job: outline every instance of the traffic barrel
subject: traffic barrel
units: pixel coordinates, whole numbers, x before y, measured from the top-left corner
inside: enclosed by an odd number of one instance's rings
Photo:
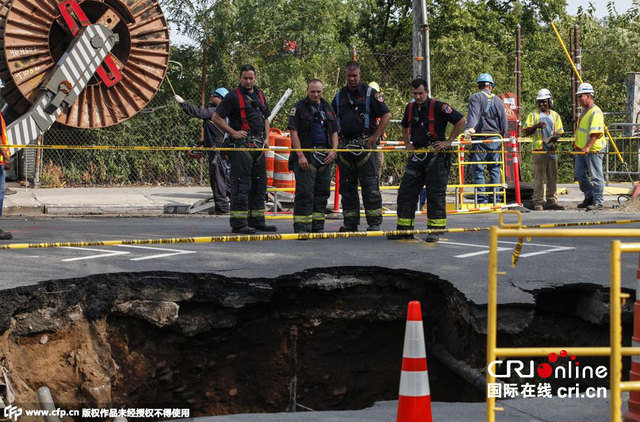
[[[275,136],[275,146],[283,148],[286,150],[285,151],[275,151],[274,176],[274,186],[277,188],[291,188],[289,192],[293,193],[295,190],[295,177],[293,172],[289,170],[288,162],[290,153],[286,149],[291,149],[291,137],[282,135],[284,136]]]
[[[267,181],[268,186],[274,186],[274,179],[275,157],[275,153],[273,149],[269,149],[269,150],[265,152]],[[271,128],[269,135],[269,145],[274,147],[275,143],[275,138],[282,135],[281,130],[276,128]]]
[[[632,347],[640,347],[640,254],[639,259],[637,273],[636,296],[636,300],[634,304],[633,330],[632,339]],[[628,405],[628,409],[624,416],[624,422],[640,422],[640,391],[630,391]],[[630,381],[636,381],[640,380],[640,356],[636,355],[633,355],[631,361],[630,377],[629,378]]]
[[[408,311],[403,353],[403,358],[399,392],[397,422],[432,422],[431,403],[424,334],[420,301],[411,301],[408,306]]]

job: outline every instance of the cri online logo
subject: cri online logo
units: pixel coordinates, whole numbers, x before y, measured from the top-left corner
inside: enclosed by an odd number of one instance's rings
[[[548,356],[548,363],[542,363],[535,367],[535,362],[531,360],[526,364],[520,360],[510,360],[506,361],[506,369],[504,374],[496,374],[495,371],[496,366],[501,365],[503,361],[497,360],[490,363],[487,370],[490,375],[496,378],[510,378],[513,374],[517,375],[521,378],[534,378],[536,374],[541,378],[545,379],[553,376],[557,379],[592,379],[597,378],[601,379],[606,378],[608,371],[605,366],[600,366],[594,367],[586,365],[580,366],[580,362],[576,360],[576,356],[572,355],[567,359],[566,363],[561,362],[560,358],[567,358],[568,354],[566,350],[562,350],[559,354],[551,353]],[[556,364],[554,369],[551,364]]]

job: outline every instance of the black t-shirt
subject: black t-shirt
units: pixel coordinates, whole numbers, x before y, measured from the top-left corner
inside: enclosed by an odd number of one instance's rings
[[[311,103],[307,96],[294,105],[290,110],[289,117],[288,129],[293,129],[297,131],[303,148],[309,148],[314,144],[313,139],[313,126],[314,122],[322,121],[324,129],[325,146],[330,146],[329,140],[331,134],[338,131],[335,113],[330,105],[323,99],[319,105],[313,105],[317,108],[321,108],[321,110],[312,110]]]
[[[345,86],[339,93],[339,105],[337,102],[338,95],[333,99],[332,104],[333,109],[336,110],[339,120],[340,131],[343,139],[354,139],[359,137],[364,134],[368,135],[374,133],[377,128],[376,119],[390,112],[381,95],[373,88],[370,97],[370,109],[369,130],[365,134],[366,95],[369,87],[363,83],[360,83],[355,91],[351,91]]]
[[[221,104],[217,107],[216,112],[223,118],[229,118],[229,125],[236,131],[242,130],[242,122],[238,94],[238,90],[243,95],[247,119],[249,127],[248,135],[260,137],[264,136],[265,126],[265,119],[267,119],[270,113],[269,107],[266,103],[266,98],[264,104],[261,102],[258,88],[254,88],[253,92],[249,93],[244,87],[240,86],[227,94]]]
[[[432,98],[428,98],[422,106],[414,102],[409,103],[405,108],[401,125],[407,129],[411,123],[411,141],[415,145],[424,146],[432,142],[445,140],[447,123],[456,124],[463,118],[463,115],[454,109],[447,103],[436,100],[434,104],[434,128],[437,135],[437,140],[428,135],[429,131],[429,109]],[[409,122],[409,108],[412,107],[412,115],[411,122]]]

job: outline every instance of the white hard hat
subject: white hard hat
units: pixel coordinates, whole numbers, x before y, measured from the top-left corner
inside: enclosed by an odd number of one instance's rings
[[[380,92],[380,87],[378,83],[374,81],[372,81],[367,85],[370,87],[379,92]]]
[[[585,94],[590,94],[594,95],[595,93],[593,88],[591,84],[587,83],[581,83],[578,88],[576,92],[576,95]]]
[[[536,101],[538,101],[548,99],[552,99],[552,96],[549,90],[545,88],[541,89],[540,89],[537,94]]]

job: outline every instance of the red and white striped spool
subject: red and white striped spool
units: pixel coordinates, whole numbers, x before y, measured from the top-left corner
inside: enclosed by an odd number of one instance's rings
[[[408,311],[403,353],[403,359],[400,383],[397,418],[397,422],[432,422],[431,402],[423,325],[420,301],[411,301],[408,306]]]
[[[637,272],[636,299],[634,306],[633,328],[632,343],[632,347],[640,347],[640,254],[639,259]],[[624,416],[624,422],[640,422],[640,391],[630,391],[629,394],[628,409]],[[640,380],[640,356],[634,354],[631,358],[630,381],[636,381]]]
[[[275,152],[274,173],[274,186],[277,188],[290,188],[292,194],[295,190],[295,177],[293,172],[288,169],[288,162],[290,153],[288,151],[284,152]],[[275,136],[275,146],[282,147],[291,148],[291,138],[287,136]]]

